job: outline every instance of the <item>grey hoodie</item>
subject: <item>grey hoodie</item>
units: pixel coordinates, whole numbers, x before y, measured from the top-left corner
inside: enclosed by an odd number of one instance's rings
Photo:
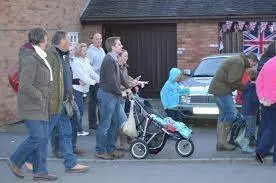
[[[98,48],[94,46],[91,44],[88,49],[87,52],[87,56],[90,62],[91,67],[92,66],[94,71],[99,75],[100,75],[100,71],[101,65],[106,54],[105,53],[102,47]]]

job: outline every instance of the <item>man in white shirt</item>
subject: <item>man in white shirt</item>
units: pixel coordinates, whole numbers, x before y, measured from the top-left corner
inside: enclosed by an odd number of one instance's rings
[[[87,51],[87,56],[90,62],[90,64],[93,68],[94,71],[99,75],[100,75],[100,71],[101,65],[106,54],[102,47],[102,35],[99,33],[94,33],[92,39],[92,43],[89,47]],[[98,83],[94,85],[92,85],[90,86],[89,91],[89,100],[88,111],[89,117],[88,115],[89,123],[89,127],[90,131],[92,128],[93,130],[97,129],[98,124],[97,115],[97,92],[99,87]]]

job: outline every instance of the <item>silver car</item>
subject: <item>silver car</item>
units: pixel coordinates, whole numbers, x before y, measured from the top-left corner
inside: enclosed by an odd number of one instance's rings
[[[219,113],[219,111],[215,102],[213,95],[208,93],[209,86],[213,77],[218,69],[225,59],[234,56],[238,55],[237,53],[235,54],[222,54],[214,55],[202,58],[202,59],[198,65],[193,71],[189,70],[184,70],[184,74],[188,75],[189,77],[180,83],[181,87],[187,87],[189,90],[189,94],[181,96],[179,105],[177,108],[185,114],[191,118],[198,118],[215,119]],[[233,99],[235,102],[234,98],[237,92],[233,92]]]

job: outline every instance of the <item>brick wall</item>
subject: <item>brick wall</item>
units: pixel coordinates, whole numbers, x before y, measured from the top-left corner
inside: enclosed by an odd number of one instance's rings
[[[88,44],[91,44],[91,39],[93,34],[96,33],[102,33],[102,25],[100,24],[84,24],[83,26],[82,24],[82,29],[79,36],[80,36],[79,38],[79,42],[84,42]]]
[[[15,64],[18,60],[18,52],[19,48],[27,39],[27,33],[29,29],[38,26],[42,26],[47,29],[50,36],[49,41],[51,40],[51,36],[54,31],[61,29],[74,32],[81,32],[84,30],[83,40],[85,40],[90,30],[94,30],[93,25],[88,26],[88,28],[84,27],[80,24],[80,12],[87,0],[39,0],[35,1],[31,0],[1,0],[0,11],[0,84],[1,88],[0,97],[0,125],[14,122],[16,121],[15,110],[15,106],[16,100],[15,95],[10,87],[9,88],[7,77],[8,72]],[[96,26],[97,31],[99,26]]]
[[[177,23],[177,41],[178,59],[177,64],[178,62],[178,67],[182,69],[187,68],[194,68],[198,62],[201,57],[209,55],[213,53],[218,53],[218,48],[213,46],[218,43],[218,26],[217,22],[213,21],[206,21],[202,22],[200,21],[192,22],[188,22]]]

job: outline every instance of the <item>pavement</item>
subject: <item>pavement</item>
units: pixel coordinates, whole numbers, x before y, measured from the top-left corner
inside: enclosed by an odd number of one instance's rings
[[[164,162],[187,163],[251,163],[255,163],[253,156],[248,154],[242,154],[239,148],[231,152],[217,152],[215,148],[216,144],[216,131],[214,121],[212,125],[210,121],[210,123],[206,122],[200,123],[204,125],[191,127],[194,133],[192,139],[194,143],[195,147],[195,151],[190,157],[186,158],[181,157],[176,153],[175,148],[175,140],[168,140],[163,150],[159,154],[155,155],[149,155],[145,160],[139,160],[133,159],[129,153],[123,158],[118,160],[113,160],[111,161],[124,162]],[[0,128],[0,160],[4,160],[16,149],[17,145],[21,143],[27,135],[26,130],[23,123],[18,123],[18,124],[3,126],[5,127]],[[83,157],[79,157],[79,161],[100,162],[106,162],[106,160],[99,159],[94,156],[95,152],[95,132],[87,136],[78,137],[78,146],[88,151],[87,155]],[[156,100],[150,100],[151,104],[153,105],[155,109],[162,113],[160,106],[160,101]],[[88,125],[87,121],[87,110],[84,114],[83,125],[86,129]],[[58,161],[62,161],[55,158],[51,155],[51,148],[49,144],[49,160]],[[269,165],[272,162],[269,156],[266,161]]]
[[[121,159],[115,160],[111,160],[117,162],[163,162],[186,163],[250,163],[254,163],[255,161],[252,155],[246,154],[242,154],[239,148],[231,152],[217,152],[215,148],[216,142],[216,132],[215,128],[211,127],[192,127],[194,133],[192,139],[194,143],[195,147],[195,151],[190,157],[186,158],[181,157],[176,153],[175,148],[175,140],[168,140],[163,150],[159,154],[155,155],[148,155],[147,159],[139,160],[133,159],[129,153]],[[2,132],[0,132],[0,141],[1,145],[0,152],[0,160],[4,160],[16,149],[17,145],[23,141],[27,134],[25,128],[23,124],[18,124],[8,129],[3,129],[2,127]],[[82,136],[78,137],[78,146],[84,149],[88,152],[85,157],[79,157],[79,161],[98,162],[106,162],[106,160],[99,159],[94,156],[95,152],[95,132],[87,136]],[[53,157],[51,153],[51,148],[49,144],[49,160],[56,161],[62,161]],[[273,161],[269,157],[266,162],[269,164]]]

